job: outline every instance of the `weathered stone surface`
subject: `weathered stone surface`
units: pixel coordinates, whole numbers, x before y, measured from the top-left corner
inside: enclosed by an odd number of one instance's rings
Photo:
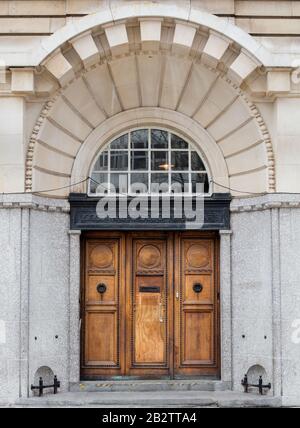
[[[33,380],[36,371],[39,367],[48,366],[64,383],[64,389],[68,378],[69,332],[69,256],[68,215],[60,213],[51,213],[35,211],[31,215],[30,246],[30,317],[29,321],[31,325],[29,347],[30,358],[29,367],[29,379]]]
[[[121,407],[129,408],[150,407],[154,408],[159,406],[180,408],[184,407],[205,408],[210,407],[221,408],[266,407],[281,407],[281,399],[271,397],[259,396],[251,394],[247,395],[230,392],[212,392],[186,391],[182,392],[158,391],[153,392],[135,393],[126,392],[126,394],[113,392],[113,393],[106,392],[100,393],[89,393],[81,392],[60,394],[60,401],[58,396],[54,396],[44,397],[43,399],[35,398],[28,400],[18,400],[16,405],[22,407],[40,406],[47,407],[103,407],[108,408]]]
[[[32,69],[12,69],[12,79],[11,86],[12,92],[19,93],[33,93],[35,89],[34,74],[34,70]]]
[[[71,42],[74,48],[77,52],[86,67],[90,66],[96,63],[100,60],[100,57],[98,49],[92,36],[91,33],[86,33],[83,37],[81,36],[78,38],[73,39]]]
[[[299,355],[295,323],[298,318],[300,299],[297,283],[300,274],[294,265],[299,255],[300,223],[300,201],[298,196],[275,195],[248,199],[236,199],[232,204],[232,233],[224,231],[221,236],[222,346],[222,380],[230,383],[232,372],[234,389],[239,390],[241,377],[251,366],[260,365],[266,370],[268,378],[274,385],[277,381],[273,374],[283,379],[283,392],[285,403],[299,403],[299,373],[296,368]],[[79,271],[79,232],[68,235],[69,217],[60,210],[67,209],[65,202],[20,195],[1,198],[0,203],[14,201],[15,208],[0,209],[0,228],[1,246],[6,248],[6,257],[0,259],[0,267],[3,279],[0,283],[2,294],[8,297],[0,302],[1,335],[0,350],[1,402],[13,401],[19,392],[19,380],[26,372],[26,363],[19,364],[20,337],[19,332],[22,327],[24,352],[29,351],[29,378],[33,379],[38,367],[47,366],[62,379],[62,390],[67,390],[69,381],[79,382],[79,322],[78,315]],[[26,294],[26,272],[21,268],[20,259],[26,260],[30,250],[30,277],[28,303],[31,309],[27,312],[25,294],[20,302],[20,285]],[[285,355],[281,362],[282,372],[274,371],[274,336],[279,337],[280,355]],[[28,208],[17,208],[20,203],[30,208],[30,230],[23,235],[22,247],[20,241],[20,228],[28,216]],[[274,315],[274,309],[279,304],[281,308],[282,318],[280,322]],[[280,274],[274,276],[275,253],[279,253],[280,265],[275,267]],[[29,342],[26,349],[26,334],[29,334]],[[21,270],[25,276],[20,284]],[[54,206],[48,212],[46,205]],[[277,277],[282,279],[279,283],[275,282]],[[20,310],[22,322],[18,321]],[[32,328],[28,330],[28,319]]]
[[[0,100],[0,162],[0,192],[24,192],[24,148],[25,108],[24,100],[20,97],[1,97]]]
[[[300,373],[298,368],[300,333],[299,259],[300,225],[300,138],[299,70],[300,46],[297,37],[299,33],[299,1],[159,0],[154,2],[133,0],[79,0],[29,1],[0,1],[0,248],[0,402],[13,401],[20,393],[24,397],[40,366],[48,366],[59,376],[64,390],[79,379],[79,330],[78,307],[79,279],[79,235],[68,235],[69,219],[67,202],[52,197],[67,198],[70,184],[87,178],[94,157],[107,142],[128,128],[148,126],[165,127],[186,136],[203,155],[214,183],[213,191],[227,192],[229,187],[237,198],[232,203],[232,234],[221,234],[222,378],[240,390],[240,378],[253,366],[263,366],[277,396],[282,392],[285,404],[300,404]],[[40,198],[24,193],[25,187],[51,197]],[[254,198],[250,193],[278,192]],[[83,183],[71,189],[87,191]]]

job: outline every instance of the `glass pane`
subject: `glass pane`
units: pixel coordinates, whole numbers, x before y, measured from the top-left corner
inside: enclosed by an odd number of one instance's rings
[[[188,149],[188,143],[184,141],[184,140],[177,136],[172,134],[171,137],[171,148],[174,149]]]
[[[134,170],[148,170],[148,152],[144,151],[134,151],[132,152],[131,153],[131,169]]]
[[[116,193],[127,194],[128,192],[128,174],[120,173],[121,174],[112,173],[110,177],[111,177],[110,181],[111,185],[111,193]]]
[[[111,167],[110,165],[111,170],[118,171],[127,171],[128,169],[128,152],[126,151],[122,152],[116,151],[111,151],[110,157],[111,159]]]
[[[110,146],[111,149],[128,149],[128,134],[126,134],[113,141]]]
[[[151,174],[151,193],[162,193],[169,192],[169,177],[167,173],[153,173],[155,174]]]
[[[131,148],[136,149],[144,149],[148,148],[148,130],[146,129],[141,130],[133,131],[131,134]]]
[[[152,164],[151,169],[154,170],[161,170],[159,171],[169,170],[170,166],[169,167],[168,152],[162,151],[154,151],[156,152],[152,152]]]
[[[151,147],[157,149],[164,149],[168,148],[168,132],[159,130],[152,130],[151,133]]]
[[[191,169],[194,171],[204,171],[206,170],[203,162],[197,152],[192,152],[191,155]]]
[[[108,152],[103,152],[98,158],[96,162],[94,167],[94,171],[107,171],[108,169]]]
[[[189,168],[189,159],[188,152],[172,152],[172,169],[175,170],[188,170]]]
[[[108,174],[100,173],[93,173],[90,182],[90,192],[96,194],[100,194],[107,193],[109,185],[108,180]]]
[[[208,177],[206,173],[204,173],[194,174],[196,173],[192,174],[192,192],[195,193],[209,193],[209,182]]]
[[[142,173],[135,173],[131,174],[131,183],[130,192],[133,193],[148,193],[148,174]]]
[[[171,185],[172,185],[171,189],[172,193],[181,193],[185,192],[189,193],[189,174],[185,173],[177,173],[171,175]]]

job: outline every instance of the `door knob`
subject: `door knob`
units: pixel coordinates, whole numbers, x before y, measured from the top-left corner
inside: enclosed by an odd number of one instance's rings
[[[201,293],[203,290],[203,285],[199,283],[195,283],[193,286],[193,289],[195,293]]]
[[[107,286],[103,283],[101,283],[97,285],[97,292],[100,294],[104,294],[107,290]]]

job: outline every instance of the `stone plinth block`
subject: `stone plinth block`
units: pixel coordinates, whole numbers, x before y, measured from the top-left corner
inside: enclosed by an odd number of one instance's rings
[[[91,34],[89,32],[88,34],[82,35],[72,40],[71,39],[71,43],[83,62],[86,67],[90,66],[97,63],[99,61],[100,57],[98,49],[94,40]]]
[[[176,23],[173,44],[173,51],[176,52],[181,53],[185,53],[190,50],[193,44],[194,39],[196,32],[196,28],[193,26],[180,23]]]
[[[160,45],[161,37],[161,21],[163,20],[158,19],[156,20],[152,19],[148,18],[150,19],[141,19],[140,22],[141,39],[142,43],[143,49],[150,50],[158,50]]]
[[[59,50],[44,64],[47,69],[59,82],[62,86],[64,85],[71,79],[75,76],[73,71],[72,66],[63,55],[60,50]]]
[[[291,78],[290,71],[288,70],[286,71],[269,71],[267,74],[267,90],[268,94],[277,93],[275,94],[282,93],[286,93],[290,92],[291,88]]]
[[[33,93],[35,89],[34,74],[34,70],[29,68],[20,68],[14,69],[15,68],[11,69],[12,76],[11,77],[11,86],[12,92],[19,93]]]
[[[226,40],[217,35],[213,34],[210,34],[209,38],[203,51],[203,53],[202,60],[207,64],[211,66],[216,66],[223,56],[227,50],[229,46],[230,42]]]
[[[114,25],[110,25],[105,27],[105,31],[108,42],[111,50],[114,55],[118,55],[122,54],[127,53],[129,52],[128,37],[127,33],[126,26],[123,22],[122,24]]]
[[[229,70],[228,74],[230,78],[240,85],[259,65],[259,64],[243,52],[240,53],[240,54],[232,64]]]

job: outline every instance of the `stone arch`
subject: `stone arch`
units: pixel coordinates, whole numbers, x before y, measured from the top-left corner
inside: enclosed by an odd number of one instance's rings
[[[253,54],[253,44],[250,51],[237,44],[235,38],[230,39],[224,28],[224,35],[215,31],[216,20],[212,30],[198,23],[174,20],[167,15],[153,18],[153,13],[139,15],[142,9],[126,21],[102,23],[93,16],[94,29],[84,33],[79,32],[85,25],[78,24],[79,35],[61,44],[59,49],[52,52],[50,47],[64,39],[60,32],[48,47],[50,53],[42,64],[42,70],[58,84],[59,88],[46,103],[34,128],[28,148],[26,168],[26,191],[35,191],[63,187],[72,184],[74,166],[78,164],[77,157],[97,129],[104,128],[114,117],[126,112],[145,112],[147,108],[156,109],[158,117],[162,111],[171,111],[185,117],[188,123],[194,122],[196,127],[206,133],[222,154],[227,170],[227,178],[220,183],[226,187],[224,183],[242,193],[275,191],[274,157],[269,133],[257,107],[248,100],[242,88],[247,83],[247,79],[261,67],[262,63]],[[49,192],[50,196],[67,197],[68,189],[57,192]],[[225,174],[216,172],[215,179]]]
[[[37,66],[44,62],[45,60],[65,43],[74,38],[92,30],[97,27],[110,23],[122,22],[134,18],[154,18],[163,17],[167,19],[177,20],[181,20],[186,23],[192,23],[199,27],[205,28],[224,36],[255,58],[266,67],[274,65],[273,54],[246,32],[240,28],[232,24],[227,20],[219,18],[200,9],[188,1],[183,4],[172,4],[172,8],[167,2],[142,2],[139,0],[133,0],[129,3],[125,4],[121,2],[114,1],[109,0],[109,4],[101,6],[101,11],[70,23],[57,31],[47,39],[43,41],[41,47],[37,50],[32,52],[32,57],[31,64]]]
[[[254,384],[258,384],[259,378],[261,375],[265,384],[270,381],[266,370],[262,365],[258,364],[257,364],[250,367],[247,373],[247,375],[249,383]]]
[[[43,380],[44,385],[49,385],[53,384],[54,380],[54,373],[52,369],[50,367],[46,366],[42,366],[38,368],[34,375],[34,385],[37,386],[39,385],[39,379],[42,378]],[[34,390],[33,393],[33,395],[38,395],[38,390]]]

